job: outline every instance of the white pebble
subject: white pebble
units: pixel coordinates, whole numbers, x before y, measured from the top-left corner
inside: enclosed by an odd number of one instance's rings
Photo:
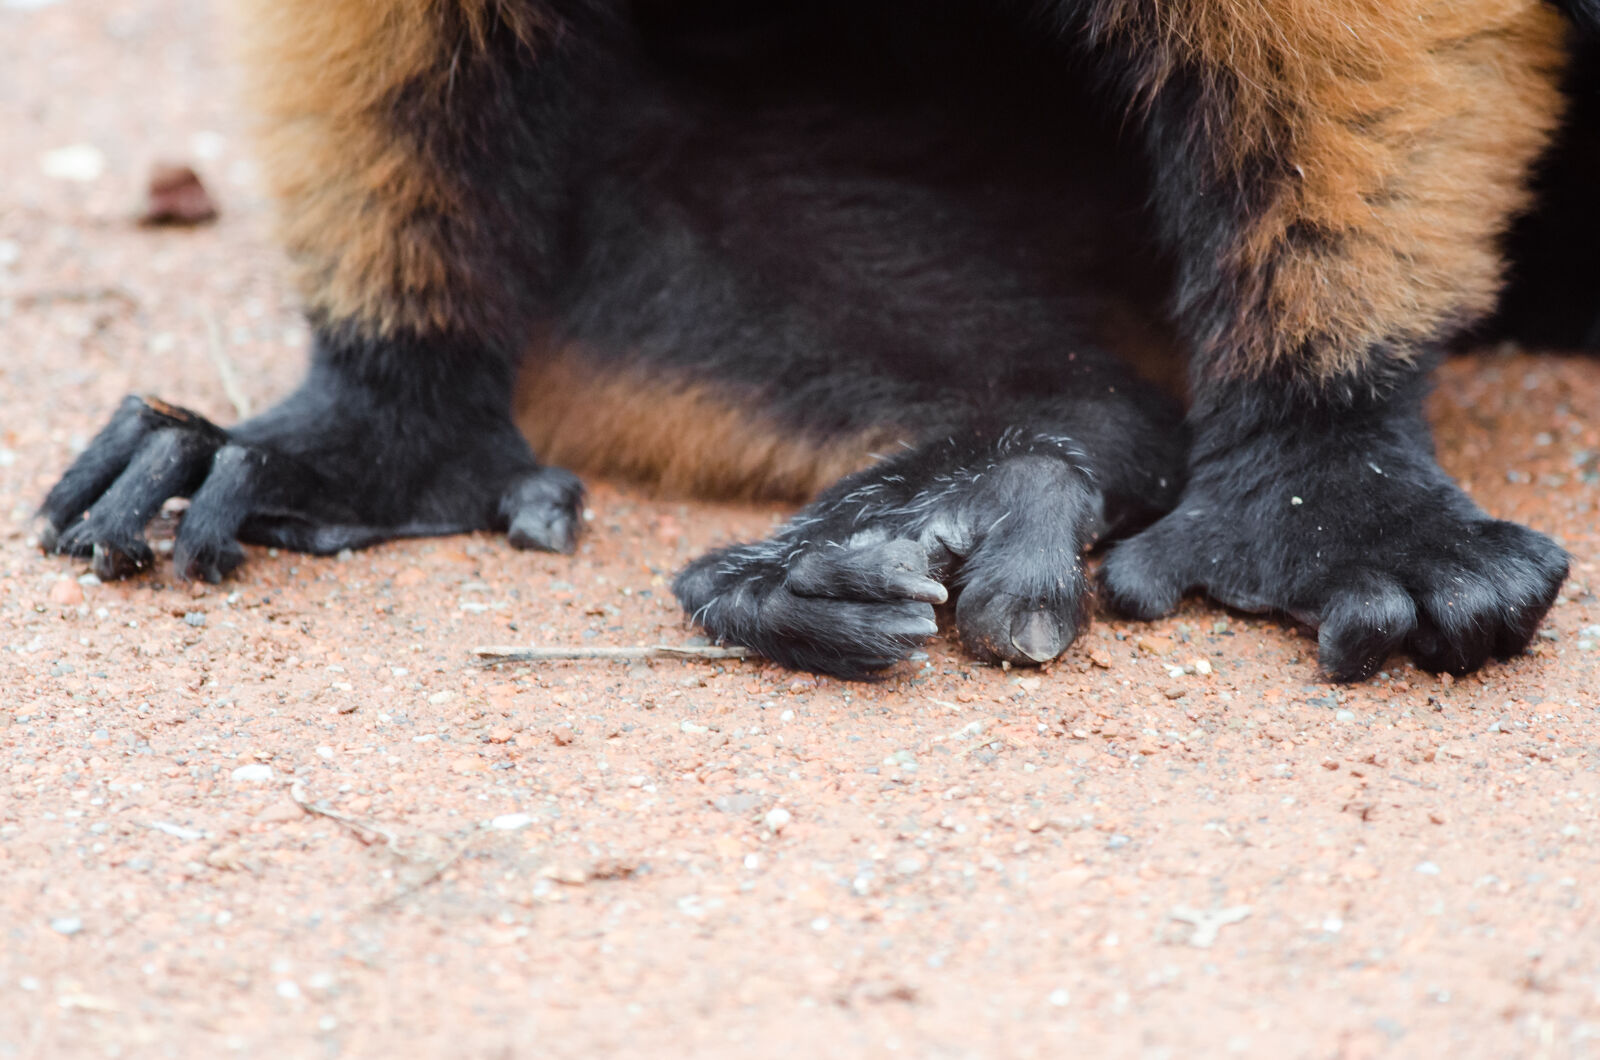
[[[789,811],[780,806],[774,808],[767,812],[763,819],[767,828],[775,834],[780,833],[792,820],[792,816]]]
[[[1055,1007],[1067,1007],[1070,1003],[1070,995],[1068,991],[1064,989],[1056,989],[1049,994],[1048,999],[1049,1003]]]
[[[527,827],[532,821],[532,815],[525,813],[512,813],[497,816],[490,821],[490,827],[496,830],[512,831]]]
[[[80,918],[74,917],[57,917],[50,921],[51,929],[62,935],[71,936],[83,930],[83,924]]]
[[[1437,864],[1430,861],[1425,861],[1415,866],[1415,871],[1419,874],[1434,876],[1440,875],[1441,869]]]
[[[106,167],[105,155],[92,144],[80,143],[59,148],[45,153],[40,160],[41,168],[47,176],[57,179],[83,183],[92,182],[100,178]]]
[[[272,768],[264,763],[255,763],[241,766],[232,771],[231,778],[235,783],[249,783],[270,782],[274,776]]]

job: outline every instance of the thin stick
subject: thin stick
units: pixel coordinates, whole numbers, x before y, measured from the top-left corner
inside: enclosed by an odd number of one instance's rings
[[[630,661],[673,658],[722,659],[744,660],[753,656],[749,650],[741,647],[656,645],[623,647],[513,646],[478,646],[472,652],[487,665],[516,662],[536,662],[590,660]]]
[[[429,861],[403,847],[395,833],[370,822],[321,806],[311,800],[302,784],[296,780],[288,786],[289,797],[305,813],[325,818],[347,829],[358,841],[367,846],[382,845],[395,856],[415,865],[425,866],[424,875],[409,883],[402,883],[388,895],[370,902],[366,908],[370,912],[384,909],[403,898],[418,892],[440,878],[459,861],[470,845],[471,837],[456,844],[449,854],[441,859]]]
[[[371,823],[318,805],[310,800],[303,786],[297,781],[289,786],[289,797],[303,812],[328,819],[348,829],[358,841],[367,846],[381,843],[402,856],[406,856],[399,848],[399,841],[393,832]]]
[[[240,420],[248,418],[251,411],[251,400],[241,385],[234,367],[226,351],[220,326],[214,314],[203,308],[201,314],[208,336],[208,352],[218,372],[225,394],[233,405]]]
[[[84,303],[108,300],[119,301],[131,310],[139,307],[138,299],[126,288],[114,286],[92,286],[76,288],[60,288],[18,292],[8,297],[21,307],[46,306],[59,302]]]

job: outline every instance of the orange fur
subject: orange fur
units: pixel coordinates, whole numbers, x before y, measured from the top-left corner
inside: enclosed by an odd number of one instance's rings
[[[1255,371],[1299,358],[1313,374],[1328,378],[1360,368],[1377,348],[1408,358],[1419,345],[1490,309],[1499,287],[1501,263],[1496,242],[1511,217],[1527,203],[1526,172],[1560,117],[1558,79],[1565,60],[1565,27],[1557,13],[1538,0],[1104,0],[1097,9],[1097,32],[1146,56],[1140,104],[1180,73],[1201,78],[1203,93],[1228,100],[1227,109],[1194,115],[1214,148],[1213,167],[1225,173],[1264,153],[1284,160],[1292,176],[1227,250],[1219,267],[1244,281],[1235,296],[1233,321],[1219,333],[1197,336],[1202,351],[1227,371]]]
[[[646,484],[664,495],[803,502],[844,476],[873,463],[874,453],[891,451],[910,437],[889,427],[858,435],[824,439],[808,438],[761,415],[760,408],[719,396],[709,386],[665,378],[642,367],[601,372],[585,362],[580,350],[530,356],[518,384],[517,421],[545,462],[590,474],[619,477]]]
[[[401,90],[414,86],[427,93],[446,93],[452,64],[465,52],[482,48],[492,20],[504,21],[531,48],[543,29],[526,12],[532,5],[492,0],[242,0],[244,57],[261,126],[261,152],[269,185],[282,205],[281,233],[312,309],[383,335],[398,327],[426,330],[447,326],[475,296],[471,279],[451,268],[451,246],[469,245],[478,238],[459,203],[457,178],[430,165],[389,119],[386,110]]]

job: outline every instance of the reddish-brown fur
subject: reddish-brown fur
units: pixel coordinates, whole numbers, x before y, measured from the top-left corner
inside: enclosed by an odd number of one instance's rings
[[[640,369],[598,373],[576,350],[530,356],[518,385],[517,420],[545,461],[588,474],[611,476],[643,483],[668,496],[805,501],[839,479],[872,463],[874,455],[892,451],[910,438],[889,426],[854,436],[820,439],[789,431],[705,385],[669,379]]]
[[[1526,173],[1560,117],[1558,79],[1565,60],[1565,26],[1556,11],[1538,0],[1101,0],[1092,19],[1098,33],[1144,56],[1139,88],[1146,101],[1180,72],[1212,86],[1201,96],[1228,101],[1228,108],[1196,112],[1220,171],[1236,169],[1260,153],[1281,156],[1293,176],[1227,248],[1223,268],[1241,280],[1232,321],[1220,333],[1197,336],[1204,354],[1226,369],[1247,372],[1306,357],[1305,369],[1325,378],[1358,369],[1376,348],[1404,358],[1452,326],[1487,312],[1497,294],[1502,266],[1496,239],[1527,200]],[[1293,234],[1307,226],[1327,238],[1297,240]]]
[[[243,0],[241,30],[255,107],[261,119],[261,153],[268,181],[281,204],[281,232],[311,309],[381,335],[400,327],[423,331],[449,328],[476,296],[471,278],[454,267],[455,248],[478,238],[459,203],[460,175],[440,171],[392,124],[387,108],[403,89],[439,94],[463,53],[483,48],[490,20],[504,20],[533,48],[542,34],[532,5],[501,0]]]

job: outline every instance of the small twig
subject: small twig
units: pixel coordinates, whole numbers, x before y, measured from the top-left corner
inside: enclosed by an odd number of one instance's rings
[[[240,383],[234,367],[226,351],[220,326],[214,314],[203,307],[200,312],[207,332],[209,354],[218,372],[225,394],[233,405],[237,415],[241,420],[249,417],[252,405],[249,397]]]
[[[367,846],[381,843],[402,856],[407,856],[400,850],[398,839],[393,832],[362,820],[318,805],[310,800],[302,784],[295,782],[289,788],[289,796],[303,812],[328,819],[348,829],[358,841]]]
[[[748,649],[740,647],[655,645],[622,647],[512,646],[478,646],[472,652],[487,665],[516,662],[535,662],[589,660],[629,661],[673,658],[724,659],[744,660],[753,656]]]
[[[358,841],[367,846],[382,845],[398,858],[414,864],[426,864],[426,871],[418,879],[402,884],[389,894],[373,901],[366,907],[368,911],[378,911],[409,895],[419,891],[437,880],[462,857],[471,842],[470,837],[458,843],[448,856],[428,864],[422,856],[402,847],[398,837],[391,831],[370,822],[323,807],[310,800],[303,785],[294,781],[289,787],[289,796],[303,812],[330,820],[347,829]]]
[[[22,307],[45,306],[60,302],[84,303],[109,300],[122,302],[128,309],[136,309],[139,305],[138,299],[126,288],[114,285],[73,288],[57,288],[18,292],[10,296],[0,295],[0,300],[9,300]]]
[[[987,748],[993,748],[997,754],[1002,750],[1013,745],[1001,735],[991,735],[981,739],[977,742],[959,752],[962,757],[975,754]]]

